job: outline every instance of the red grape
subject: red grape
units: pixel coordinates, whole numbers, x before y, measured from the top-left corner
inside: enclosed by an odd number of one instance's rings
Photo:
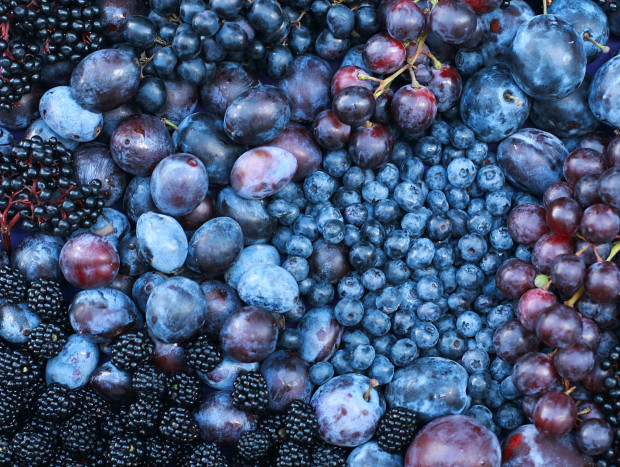
[[[603,202],[616,209],[616,210],[620,209],[620,167],[616,166],[610,169],[609,169],[601,175],[599,189],[599,195]]]
[[[591,349],[582,344],[578,343],[565,349],[559,349],[554,356],[554,364],[560,376],[574,382],[581,381],[590,371],[594,365],[594,354]]]
[[[620,271],[616,265],[610,261],[596,262],[588,268],[584,285],[586,292],[590,298],[599,303],[611,303],[616,301],[620,293]]]
[[[562,197],[553,201],[547,206],[546,217],[547,225],[557,234],[570,237],[576,233],[583,213],[578,203],[573,199],[566,197]]]
[[[369,70],[373,72],[383,74],[392,73],[399,69],[404,64],[406,57],[406,53],[405,48],[402,43],[386,34],[380,33],[371,37],[366,43],[363,53],[363,59],[364,63]]]
[[[572,429],[576,422],[577,416],[577,408],[573,399],[569,396],[561,392],[553,391],[542,396],[536,406],[534,414],[534,422],[537,429],[546,436],[554,438],[559,438],[564,436]]]
[[[546,213],[544,208],[539,205],[531,203],[525,203],[512,209],[508,217],[507,226],[511,236],[516,243],[529,247],[533,246],[542,236],[549,232],[549,228],[546,222]]]
[[[481,14],[488,13],[497,9],[502,4],[502,0],[465,0],[472,8],[476,14]]]
[[[416,40],[425,25],[425,17],[419,6],[413,0],[400,0],[391,6],[386,15],[386,27],[389,34],[395,39],[402,42],[408,42]]]
[[[510,299],[517,300],[526,292],[530,289],[534,288],[534,281],[536,273],[531,264],[519,259],[513,258],[503,263],[496,274],[496,283],[499,290],[503,295]]]
[[[391,107],[392,118],[398,127],[402,130],[408,133],[418,133],[423,131],[429,127],[434,121],[437,111],[437,102],[433,93],[429,88],[422,86],[415,87],[412,85],[407,85],[400,88],[395,94],[392,100]]]
[[[593,320],[589,318],[582,316],[582,333],[578,341],[580,343],[592,350],[595,351],[597,350],[601,341],[601,332],[597,323]]]
[[[118,272],[120,265],[120,259],[116,249],[112,243],[98,235],[90,233],[83,233],[69,239],[60,252],[59,261],[61,270],[66,280],[75,287],[86,289],[103,287],[114,279]]]
[[[592,149],[602,154],[604,154],[606,148],[610,141],[610,137],[602,132],[592,132],[583,136],[579,141],[578,148],[583,148]]]
[[[574,253],[574,243],[570,237],[566,237],[553,233],[549,233],[541,237],[536,243],[532,255],[532,263],[537,272],[545,274],[549,274],[551,265],[555,259],[562,255]]]
[[[607,147],[605,155],[607,164],[611,167],[620,165],[620,136],[616,135],[611,141]]]
[[[336,96],[341,90],[349,87],[358,86],[364,87],[372,92],[373,86],[371,81],[366,79],[360,79],[359,74],[366,76],[369,74],[365,70],[359,67],[351,65],[347,65],[338,69],[331,79],[331,95]]]
[[[538,319],[543,312],[550,307],[558,303],[556,295],[551,292],[538,288],[534,288],[529,290],[520,298],[517,309],[517,313],[520,321],[527,330],[531,331],[535,330]]]
[[[531,352],[518,359],[514,366],[512,374],[513,382],[517,390],[525,395],[534,396],[541,396],[552,390],[558,382],[558,374],[552,360],[548,355],[538,352]]]
[[[351,131],[351,127],[339,121],[332,110],[325,110],[316,117],[313,124],[313,134],[318,144],[322,147],[329,150],[336,150],[345,147],[349,139]]]
[[[462,90],[462,80],[460,75],[456,68],[450,65],[442,65],[439,69],[431,68],[431,78],[428,83],[428,87],[436,98],[438,111],[443,112],[448,110],[458,103]]]
[[[550,269],[550,275],[553,285],[563,294],[568,297],[572,296],[580,287],[585,277],[586,267],[580,256],[567,254],[559,257],[554,260]]]
[[[593,149],[579,148],[568,155],[564,162],[563,169],[564,176],[569,183],[575,185],[579,179],[586,175],[592,174],[599,175],[603,173],[607,168],[606,163],[602,155]]]
[[[567,348],[577,342],[582,332],[582,326],[581,318],[575,310],[563,304],[556,304],[544,311],[539,318],[536,327],[536,333],[540,340],[551,347]]]
[[[348,125],[355,126],[359,126],[371,118],[375,110],[375,99],[371,90],[361,86],[351,86],[343,89],[335,95],[332,105],[336,118],[340,121]]]
[[[588,207],[593,204],[601,202],[598,192],[600,184],[600,177],[597,175],[587,175],[583,177],[576,183],[573,194],[574,199],[578,202],[583,209]]]
[[[498,357],[507,362],[513,363],[525,354],[536,349],[539,341],[535,334],[530,332],[517,320],[510,320],[503,324],[496,330],[493,340],[493,346]]]
[[[543,203],[546,208],[554,201],[560,198],[565,197],[572,198],[574,191],[574,187],[570,184],[566,182],[554,182],[547,187],[544,192],[543,197]]]
[[[595,204],[585,209],[580,225],[580,234],[588,241],[597,244],[612,242],[620,230],[620,218],[611,207],[604,204]]]
[[[352,134],[349,143],[349,154],[352,162],[357,165],[363,168],[376,168],[382,165],[389,160],[394,146],[392,135],[386,127],[380,124],[368,122],[364,125],[355,129]]]

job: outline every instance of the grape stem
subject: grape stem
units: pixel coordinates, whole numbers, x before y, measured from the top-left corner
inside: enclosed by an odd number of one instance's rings
[[[443,66],[441,62],[436,58],[436,56],[429,51],[426,51],[422,50],[422,54],[426,55],[432,62],[433,60],[433,67],[437,70],[441,69],[442,65]]]
[[[620,251],[620,241],[613,244],[612,243],[612,248],[609,255],[606,260],[607,261],[611,261]]]
[[[580,288],[579,289],[569,300],[565,302],[566,305],[574,308],[575,305],[584,294],[585,293],[585,289],[583,285],[582,284]]]

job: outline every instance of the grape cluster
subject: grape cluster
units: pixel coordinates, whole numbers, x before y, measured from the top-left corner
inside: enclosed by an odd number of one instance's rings
[[[494,336],[496,351],[503,360],[515,362],[511,378],[515,388],[524,395],[523,409],[542,434],[554,438],[562,437],[574,429],[579,448],[588,455],[604,455],[605,462],[616,462],[617,454],[611,448],[617,423],[617,408],[602,395],[593,399],[603,406],[581,408],[581,404],[589,399],[588,390],[597,393],[608,390],[613,401],[617,383],[614,375],[616,351],[601,344],[607,341],[612,347],[617,339],[609,332],[617,326],[617,300],[620,293],[620,270],[618,266],[620,219],[616,211],[620,205],[617,151],[618,137],[611,141],[602,134],[580,140],[577,148],[566,157],[563,164],[564,181],[552,183],[544,192],[543,204],[525,203],[512,210],[508,219],[508,229],[513,239],[532,254],[506,261],[497,272],[496,285],[505,296],[518,301],[518,318],[503,325]],[[592,413],[602,409],[608,414],[608,422]],[[605,358],[610,351],[610,360]]]

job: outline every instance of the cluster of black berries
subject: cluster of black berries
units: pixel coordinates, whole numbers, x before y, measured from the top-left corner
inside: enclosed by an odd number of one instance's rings
[[[66,236],[80,228],[90,228],[97,219],[105,203],[98,195],[101,183],[97,180],[87,185],[80,185],[73,177],[72,152],[54,138],[45,143],[38,135],[30,139],[25,139],[14,145],[9,154],[0,157],[0,227],[7,246],[10,230],[17,225],[28,231],[46,231],[55,235]]]

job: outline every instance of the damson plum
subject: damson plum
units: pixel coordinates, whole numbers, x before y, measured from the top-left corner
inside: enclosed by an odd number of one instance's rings
[[[22,344],[27,342],[32,329],[33,329],[41,323],[41,318],[35,313],[29,310],[25,303],[20,303],[16,304],[10,303],[3,303],[0,307],[0,337],[8,342],[16,344]]]
[[[172,217],[151,212],[147,212],[138,219],[136,227],[136,234],[138,241],[138,245],[141,254],[152,267],[157,270],[164,273],[170,273],[184,264],[188,251],[188,243],[187,238],[180,224]]]
[[[319,435],[327,442],[340,446],[355,447],[369,441],[373,435],[378,421],[385,411],[385,402],[381,393],[374,389],[376,382],[365,376],[352,373],[335,377],[319,387],[312,397],[311,404],[315,410],[319,425]]]
[[[439,357],[425,357],[416,359],[412,364],[398,370],[387,388],[385,395],[390,408],[402,406],[412,410],[425,422],[447,415],[461,414],[469,407],[471,399],[467,392],[468,373],[458,362]]]
[[[33,234],[23,238],[19,244],[14,248],[11,257],[12,266],[17,269],[25,276],[26,280],[31,282],[40,279],[61,280],[62,274],[59,263],[59,258],[63,245],[62,239],[43,233],[33,233]]]
[[[105,287],[94,290],[87,290],[77,293],[73,299],[69,308],[69,319],[73,329],[97,343],[108,343],[123,332],[131,329],[142,319],[133,301],[125,294],[115,289]]]
[[[232,167],[230,183],[237,196],[248,199],[263,199],[276,193],[291,181],[297,169],[297,159],[287,150],[271,146],[263,146],[247,151],[238,158]]]
[[[167,279],[154,288],[148,299],[146,309],[146,321],[150,331],[155,338],[167,343],[177,343],[182,342],[190,338],[201,329],[205,322],[207,305],[205,296],[197,283],[184,277],[177,276]]]
[[[439,39],[449,44],[455,45],[464,44],[472,38],[476,30],[477,22],[476,14],[470,5],[462,0],[440,0],[432,9],[429,18],[429,25],[432,32],[436,34]]]
[[[260,367],[259,362],[249,363],[241,363],[225,355],[224,354],[222,361],[211,371],[207,373],[198,372],[198,376],[209,386],[220,391],[231,391],[234,387],[234,382],[239,375],[254,371],[258,371]]]
[[[87,184],[96,179],[101,181],[102,185],[99,190],[99,194],[105,202],[106,206],[110,206],[122,197],[127,185],[126,175],[116,164],[113,159],[108,145],[100,143],[90,143],[80,146],[74,153],[74,157],[73,162],[76,176],[79,182],[83,184]]]
[[[142,312],[146,311],[146,306],[148,298],[156,286],[163,282],[167,278],[163,274],[155,272],[147,272],[139,277],[133,284],[131,296],[135,303]]]
[[[187,215],[197,207],[205,197],[208,191],[208,176],[204,164],[195,156],[185,153],[171,154],[162,160],[155,168],[151,177],[150,190],[153,201],[161,212],[173,216]]]
[[[146,176],[150,174],[160,161],[173,152],[171,137],[161,120],[151,115],[134,115],[122,121],[111,135],[110,149],[115,162],[125,171],[131,174],[139,176]]]
[[[24,133],[24,139],[30,139],[34,136],[39,136],[45,141],[49,141],[53,136],[68,149],[75,150],[79,146],[79,142],[62,137],[52,130],[42,118],[39,118],[32,123],[26,130]]]
[[[584,41],[570,24],[556,16],[548,14],[536,16],[520,27],[515,35],[510,52],[510,69],[514,79],[521,89],[534,98],[549,100],[565,97],[577,89],[583,80],[586,72],[587,57],[585,50]]]
[[[224,128],[228,136],[237,143],[258,145],[263,144],[277,136],[284,130],[291,117],[291,109],[286,94],[274,86],[260,86],[246,91],[237,97],[227,108],[224,118]]]
[[[163,117],[168,119],[175,123],[179,123],[186,117],[194,112],[198,102],[198,88],[181,78],[177,78],[176,80],[164,80],[167,95],[166,104],[153,114],[158,117]]]
[[[298,354],[289,351],[279,350],[270,355],[262,364],[260,370],[266,382],[269,393],[269,399],[268,408],[275,411],[281,412],[286,410],[292,401],[299,400],[309,403],[312,392],[312,384],[309,378],[309,368],[308,363],[301,358]]]
[[[76,66],[71,77],[71,91],[76,100],[83,108],[95,112],[104,112],[118,107],[133,97],[138,89],[141,74],[140,63],[136,56],[129,52],[116,49],[101,49],[87,56]]]
[[[187,264],[190,268],[204,277],[212,278],[223,274],[239,256],[243,248],[243,234],[239,225],[235,220],[228,217],[218,217],[203,224],[192,236],[189,245]]]
[[[314,138],[321,147],[330,150],[336,150],[345,147],[349,139],[351,131],[351,127],[339,121],[332,110],[325,110],[318,115],[314,121],[313,126],[313,130]]]
[[[387,452],[380,448],[376,441],[370,441],[354,449],[348,456],[346,467],[370,466],[372,465],[386,467],[402,467],[402,457],[398,454],[392,454]]]
[[[486,142],[498,142],[517,131],[527,118],[530,110],[530,99],[516,84],[508,71],[499,67],[492,67],[483,69],[471,77],[465,85],[460,105],[460,113],[463,120],[475,132],[479,139]]]
[[[148,212],[159,212],[153,201],[150,192],[150,177],[134,177],[129,183],[124,195],[123,202],[124,211],[133,222],[137,222],[140,216]]]
[[[177,220],[186,232],[189,235],[193,234],[201,225],[215,217],[215,205],[211,197],[208,193],[201,202],[193,211],[186,215],[178,217]]]
[[[405,459],[405,467],[421,467],[425,466],[444,467],[449,467],[457,465],[461,467],[476,467],[480,466],[499,467],[502,462],[502,456],[500,444],[494,433],[481,423],[473,418],[461,415],[450,415],[433,421],[424,427],[415,437],[407,451]]]
[[[304,360],[310,363],[314,363],[330,359],[337,349],[340,344],[344,328],[335,317],[333,309],[327,306],[314,308],[306,313],[299,323],[298,329],[300,330],[302,339],[301,345],[299,351]]]
[[[226,447],[230,448],[234,447],[241,436],[244,432],[256,429],[257,421],[255,415],[239,410],[232,405],[230,392],[226,391],[216,391],[207,395],[194,415],[199,427],[202,440],[208,442],[213,442],[222,447]]]
[[[578,451],[577,447],[565,438],[558,440],[546,437],[537,430],[535,426],[530,424],[521,426],[512,432],[504,439],[502,449],[502,467],[520,467],[528,465],[543,465],[550,467],[583,466],[591,465],[591,459]]]
[[[485,39],[480,46],[484,61],[485,66],[501,65],[508,68],[509,64],[509,58],[510,46],[517,31],[520,26],[535,16],[533,11],[526,1],[522,0],[515,0],[510,2],[506,8],[500,8],[479,17],[479,21],[484,24]]]
[[[66,280],[75,287],[82,288],[98,288],[106,285],[115,277],[119,270],[120,260],[116,249],[112,243],[98,235],[89,233],[83,233],[69,239],[62,249],[59,256],[59,265]]]
[[[352,132],[348,148],[349,154],[353,163],[363,168],[377,168],[388,161],[392,153],[394,146],[393,138],[388,129],[384,126],[377,123],[367,122],[362,126],[357,128]]]
[[[260,84],[257,78],[241,64],[234,62],[221,62],[216,65],[215,75],[212,81],[203,85],[201,89],[201,100],[206,110],[220,117],[223,117],[227,108],[234,99],[247,90]]]
[[[175,373],[188,370],[186,363],[186,358],[183,346],[176,343],[165,343],[155,338],[149,334],[155,346],[153,356],[151,360],[152,364],[162,371],[169,373]]]
[[[91,375],[97,366],[99,358],[99,350],[97,346],[86,337],[79,334],[72,334],[68,339],[66,344],[58,356],[48,360],[46,367],[46,381],[48,385],[54,383],[59,383],[74,389],[81,387],[87,384]]]
[[[220,334],[220,342],[222,350],[231,357],[240,362],[249,363],[262,361],[272,353],[275,349],[279,332],[278,322],[272,313],[257,307],[250,306],[241,308],[232,313],[223,325]]]
[[[232,167],[236,159],[247,150],[246,146],[238,144],[230,139],[224,130],[223,123],[210,114],[198,112],[190,115],[183,119],[179,125],[179,130],[175,131],[172,138],[173,145],[176,151],[192,154],[202,161],[207,171],[209,183],[219,186],[228,184]]]
[[[252,245],[244,248],[238,258],[225,274],[225,280],[228,285],[236,289],[242,275],[255,265],[260,264],[265,264],[280,265],[280,255],[277,249],[271,245]]]
[[[123,31],[124,25],[128,18],[137,15],[143,15],[145,7],[139,0],[105,0],[100,3],[102,24],[103,28],[103,33],[106,38],[115,43],[123,41]]]
[[[138,106],[131,102],[126,103],[115,109],[103,113],[103,127],[99,137],[100,140],[107,142],[110,140],[112,134],[118,125],[125,119],[133,115],[141,114],[140,113]]]
[[[274,139],[266,143],[266,146],[277,147],[285,150],[291,153],[297,161],[297,169],[292,180],[302,180],[309,174],[316,171],[320,168],[322,160],[322,154],[320,149],[315,142],[310,132],[302,125],[291,121],[282,132]]]
[[[596,73],[590,87],[589,101],[589,105],[592,112],[599,120],[613,127],[620,127],[620,56],[616,55],[600,67]]]
[[[393,120],[400,129],[407,133],[420,133],[429,127],[433,122],[437,112],[437,101],[434,94],[429,88],[422,86],[407,85],[402,87],[397,91],[392,99],[391,106],[391,113]]]
[[[88,142],[94,140],[102,130],[103,122],[102,114],[97,112],[92,112],[81,107],[72,95],[70,86],[60,86],[48,90],[41,98],[39,105],[39,111],[43,119],[51,129],[64,138],[80,142]]]
[[[285,92],[290,101],[291,115],[291,120],[302,123],[311,123],[319,113],[328,108],[330,83],[332,78],[332,69],[326,61],[313,55],[303,55],[295,58],[288,74],[281,80],[276,83],[277,87]],[[307,83],[312,83],[311,87]]]
[[[560,140],[549,133],[534,129],[522,129],[507,138],[499,144],[497,151],[498,163],[510,180],[517,185],[531,193],[538,196],[542,195],[547,187],[553,183],[560,180],[563,163],[569,153]]]
[[[272,236],[276,226],[276,219],[271,217],[266,210],[266,202],[263,200],[251,200],[242,198],[236,194],[230,186],[220,191],[217,203],[217,211],[219,215],[230,217],[237,221],[243,231],[245,244],[250,245],[260,243],[266,243]]]
[[[127,372],[118,369],[109,361],[96,368],[91,375],[90,380],[90,384],[96,392],[104,398],[116,402],[126,403],[131,401],[135,396],[131,383],[132,379],[131,374]]]
[[[252,267],[240,277],[237,289],[239,296],[244,302],[257,307],[261,307],[269,311],[277,313],[283,313],[291,309],[299,299],[299,289],[297,283],[292,275],[286,270],[280,266],[268,264],[259,264]]]

